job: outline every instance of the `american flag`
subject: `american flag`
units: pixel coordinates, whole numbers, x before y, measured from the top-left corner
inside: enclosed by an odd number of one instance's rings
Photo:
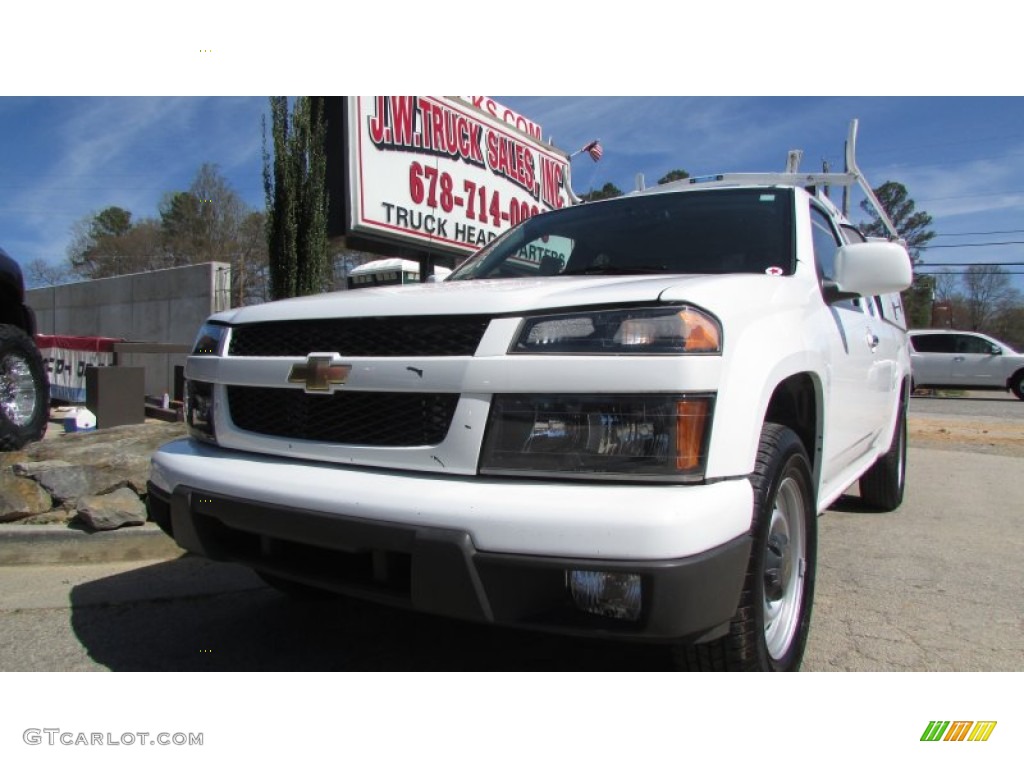
[[[594,162],[598,161],[602,158],[603,150],[599,141],[600,140],[594,140],[582,148],[582,151],[588,153]]]

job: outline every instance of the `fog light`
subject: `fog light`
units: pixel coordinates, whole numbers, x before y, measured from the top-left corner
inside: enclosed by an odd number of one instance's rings
[[[190,434],[197,439],[209,442],[216,443],[216,438],[214,422],[214,399],[213,384],[205,382],[187,380],[185,386],[185,420]]]
[[[596,571],[567,571],[567,582],[571,596],[577,608],[588,613],[619,619],[634,621],[639,618],[642,602],[640,574]]]

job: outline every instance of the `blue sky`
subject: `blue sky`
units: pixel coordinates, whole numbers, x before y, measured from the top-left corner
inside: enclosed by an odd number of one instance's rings
[[[839,169],[849,120],[859,118],[858,161],[870,182],[876,186],[889,179],[905,183],[918,208],[933,215],[934,247],[1024,240],[1024,97],[565,97],[495,96],[498,100],[540,124],[556,145],[570,152],[599,137],[606,152],[597,164],[584,155],[573,160],[573,185],[578,194],[611,181],[625,191],[634,187],[636,173],[643,173],[649,186],[670,169],[683,168],[695,175],[714,172],[783,170],[788,149],[804,149],[803,170],[818,169],[823,158]],[[266,97],[0,97],[0,245],[24,265],[37,257],[53,264],[64,259],[74,223],[112,204],[129,209],[136,218],[155,216],[162,195],[186,188],[202,162],[215,163],[248,205],[263,207],[261,118],[266,110]],[[1024,261],[1024,244],[933,248],[923,254],[927,263]],[[1024,289],[1024,276],[1016,275],[1014,284]]]

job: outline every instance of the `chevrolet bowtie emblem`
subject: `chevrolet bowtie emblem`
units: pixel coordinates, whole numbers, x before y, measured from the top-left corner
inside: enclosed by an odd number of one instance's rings
[[[322,394],[330,394],[333,386],[340,386],[344,385],[351,369],[350,365],[340,364],[337,354],[310,354],[305,364],[294,364],[288,376],[288,382],[294,384],[303,384],[307,393]]]

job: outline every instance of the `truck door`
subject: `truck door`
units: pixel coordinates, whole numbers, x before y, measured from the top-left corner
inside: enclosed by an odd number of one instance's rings
[[[865,311],[866,298],[828,303],[826,333],[829,358],[828,405],[825,410],[826,423],[822,473],[823,480],[827,483],[840,471],[869,450],[889,413],[886,406],[891,397],[885,385],[892,376],[891,370],[885,370],[886,359],[882,357],[879,348],[883,337],[876,326],[878,320]],[[833,279],[835,255],[841,243],[829,216],[813,204],[810,211],[814,252],[819,278],[824,281]]]

